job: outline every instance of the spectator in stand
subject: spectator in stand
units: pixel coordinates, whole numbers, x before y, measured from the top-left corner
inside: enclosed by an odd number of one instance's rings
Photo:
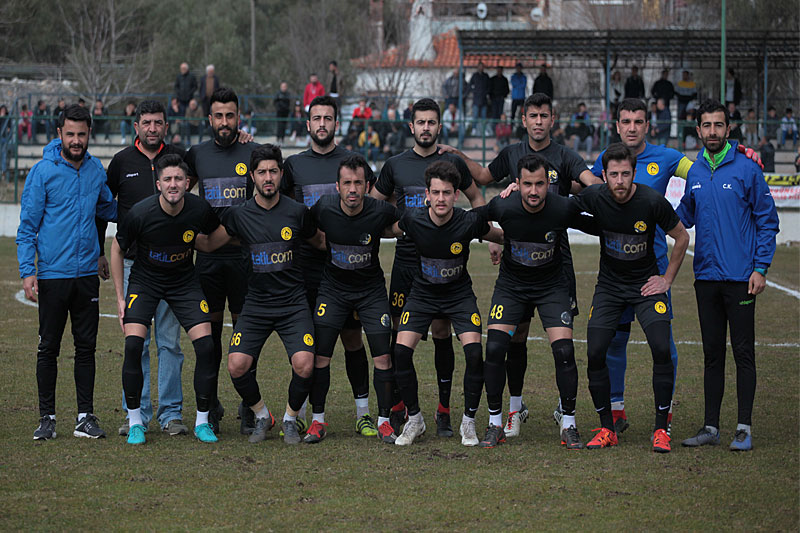
[[[593,130],[589,113],[584,102],[579,103],[577,112],[572,115],[571,122],[571,131],[573,135],[573,148],[575,152],[580,152],[581,145],[585,148],[586,158],[590,158],[593,146]]]
[[[661,78],[654,83],[651,89],[651,98],[656,99],[663,99],[665,103],[666,108],[669,109],[671,100],[675,94],[673,83],[668,79],[669,73],[668,69],[663,69],[661,73]]]
[[[291,116],[291,129],[292,131],[290,141],[296,145],[298,137],[302,138],[307,134],[306,122],[306,116],[301,103],[298,99],[295,103]]]
[[[32,132],[34,139],[40,132],[45,132],[46,137],[45,140],[45,144],[49,143],[53,136],[52,124],[50,117],[50,110],[45,101],[40,99],[34,112],[34,116],[32,126]]]
[[[682,70],[682,78],[677,85],[676,91],[678,106],[678,120],[687,120],[686,109],[689,103],[697,97],[697,89],[695,81],[691,77],[691,73],[687,70]]]
[[[696,125],[695,110],[690,108],[686,111],[685,122],[683,128],[683,144],[685,150],[692,150],[698,148],[698,139],[696,133]]]
[[[133,124],[135,120],[136,110],[136,104],[133,102],[128,102],[125,107],[123,114],[123,118],[120,121],[121,144],[126,144],[127,135],[130,134],[132,139],[135,137]]]
[[[477,128],[474,132],[479,135],[483,132],[487,115],[489,88],[490,77],[484,71],[484,64],[479,62],[476,71],[470,79],[470,91],[472,95],[472,114],[473,122],[472,127]]]
[[[170,141],[169,144],[176,148],[177,148],[184,151],[188,149],[182,142],[182,138],[180,134],[177,133],[172,136]]]
[[[516,63],[516,71],[511,77],[511,96],[512,100],[511,105],[511,118],[512,124],[515,120],[517,108],[522,108],[526,96],[527,82],[527,78],[523,71],[523,66],[521,62]]]
[[[279,89],[274,98],[274,105],[277,119],[276,124],[276,141],[279,145],[284,142],[285,135],[288,123],[288,119],[291,109],[291,96],[288,90],[288,83],[284,81],[280,83]]]
[[[91,132],[92,140],[95,141],[98,135],[104,135],[105,141],[109,143],[108,121],[106,117],[106,112],[102,100],[98,98],[95,103],[92,113],[92,125]]]
[[[459,69],[455,69],[451,75],[442,83],[442,91],[446,107],[451,103],[458,104],[459,82],[458,75]],[[466,83],[464,88],[466,91]]]
[[[180,100],[175,96],[170,99],[170,105],[168,109],[166,118],[169,125],[169,134],[171,135],[180,134],[183,127],[183,118],[185,115],[185,110],[181,108]]]
[[[354,119],[369,120],[372,116],[372,109],[369,105],[368,107],[366,97],[359,98],[358,106],[354,110],[352,114],[352,118]]]
[[[380,140],[377,132],[375,131],[372,123],[368,123],[365,130],[361,131],[358,137],[358,143],[359,151],[362,152],[369,161],[376,161],[380,150]]]
[[[774,106],[769,106],[763,129],[763,136],[767,141],[778,140],[777,134],[780,124],[777,116],[777,112]]]
[[[252,109],[247,109],[244,113],[240,114],[239,126],[239,130],[245,133],[250,133],[254,138],[258,130],[255,124],[255,117],[254,113]]]
[[[741,127],[744,138],[744,141],[748,147],[754,147],[758,145],[759,140],[757,119],[755,109],[749,108],[747,113],[746,122]]]
[[[496,151],[498,152],[509,145],[513,129],[511,124],[508,121],[508,116],[504,113],[500,113],[499,122],[495,125]]]
[[[196,77],[190,72],[188,63],[184,62],[179,66],[179,71],[174,84],[175,96],[178,100],[180,107],[181,115],[185,115],[186,108],[188,107],[189,102],[197,91],[198,87],[198,83]]]
[[[620,71],[617,70],[613,72],[610,80],[609,89],[609,99],[611,103],[615,104],[619,104],[624,94],[624,86],[622,82],[621,75]]]
[[[457,146],[460,150],[463,146],[464,132],[464,126],[461,120],[461,117],[456,104],[451,102],[447,107],[442,116],[442,135],[445,144],[449,144],[451,138],[456,138],[458,143]]]
[[[651,101],[649,105],[649,124],[650,128],[648,132],[648,139],[651,144],[657,144],[657,138],[656,140],[657,130],[657,116],[658,112],[657,105],[656,101]]]
[[[185,115],[187,128],[186,129],[185,141],[190,147],[192,144],[192,136],[197,134],[198,138],[197,142],[201,143],[205,129],[205,124],[207,120],[207,115],[205,115],[203,110],[200,105],[196,97],[189,102]]]
[[[81,107],[86,107],[86,102],[83,98],[79,98],[77,101],[77,105],[78,105]]]
[[[631,70],[631,75],[626,80],[624,88],[625,98],[634,98],[645,99],[645,88],[643,80],[639,75],[637,66],[633,66]]]
[[[66,108],[66,104],[64,98],[59,98],[57,106],[52,112],[53,118],[51,122],[51,126],[52,130],[51,131],[55,132],[56,130],[59,116],[64,112]]]
[[[387,137],[391,131],[391,125],[388,121],[383,119],[382,112],[377,109],[373,113],[372,120],[374,123],[374,130],[378,133],[381,144],[381,147],[385,145]]]
[[[670,135],[671,123],[671,113],[663,98],[659,98],[656,102],[656,112],[655,117],[656,119],[653,128],[655,131],[654,135],[656,144],[666,146],[668,143]]]
[[[9,117],[9,112],[7,106],[3,104],[4,105],[0,105],[0,176],[5,180],[8,176],[6,175],[7,169],[7,162],[8,148],[11,143],[13,143],[14,133],[12,121]]]
[[[391,128],[383,145],[383,149],[384,159],[400,153],[405,150],[405,136],[402,130],[406,126],[402,121],[398,120],[396,108],[391,104],[387,110],[387,123]]]
[[[743,139],[743,133],[741,128],[742,124],[742,119],[741,114],[737,108],[735,103],[731,101],[727,105],[729,117],[730,130],[729,131],[729,140],[735,140],[741,144]]]
[[[791,107],[785,108],[785,114],[781,121],[780,128],[781,126],[781,141],[778,147],[782,149],[786,143],[788,137],[791,137],[793,141],[793,148],[797,148],[798,140],[798,126],[796,121],[793,117],[793,111]]]
[[[548,95],[552,100],[554,97],[554,88],[552,80],[547,73],[547,66],[543,64],[540,67],[539,75],[535,78],[533,87],[532,94],[541,93]]]
[[[328,66],[328,70],[330,75],[329,90],[329,95],[333,98],[337,100],[337,104],[340,104],[339,100],[341,81],[339,74],[338,64],[335,60],[331,60]]]
[[[31,143],[32,139],[32,120],[33,112],[29,110],[27,104],[23,104],[21,107],[19,124],[18,125],[18,134],[19,142],[23,143],[23,134],[26,134],[27,138],[27,143]]]
[[[216,90],[220,87],[220,83],[219,79],[215,73],[215,68],[213,64],[206,65],[206,74],[201,81],[199,92],[202,96],[203,112],[206,117],[210,114],[210,103],[211,97]],[[203,129],[205,129],[205,124],[203,124]]]
[[[737,107],[741,101],[742,91],[739,80],[735,76],[734,69],[730,68],[727,72],[725,82],[725,95],[726,105],[731,102],[735,103]]]
[[[312,73],[309,77],[309,81],[304,90],[303,99],[303,109],[307,112],[309,108],[309,105],[314,98],[325,95],[325,89],[316,73]]]
[[[765,137],[763,137],[759,146],[760,150],[760,157],[763,167],[763,173],[775,173],[775,148],[771,141],[770,141]]]
[[[498,120],[503,112],[505,100],[509,93],[509,84],[508,79],[503,75],[503,66],[498,66],[496,70],[496,74],[490,78],[489,89],[489,93],[491,105],[491,119]]]

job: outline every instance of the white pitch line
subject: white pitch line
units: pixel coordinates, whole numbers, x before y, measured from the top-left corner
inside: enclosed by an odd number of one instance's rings
[[[794,290],[776,283],[766,279],[767,286],[777,289],[790,295],[796,298],[796,299],[800,299],[800,291]],[[690,250],[687,250],[686,254],[694,257],[694,253]]]
[[[800,347],[800,343],[763,343],[755,342],[756,346],[781,348],[786,347]],[[24,295],[24,290],[21,290],[15,294],[15,299],[22,304],[34,307],[38,307],[37,303],[27,300]],[[674,341],[679,345],[685,345],[700,346],[702,343],[695,341]],[[548,341],[547,338],[535,336],[534,337],[528,336],[527,341]],[[117,319],[117,315],[112,314],[100,313],[100,317]],[[647,341],[630,340],[628,344],[646,345]],[[586,339],[572,339],[579,343],[586,343]],[[224,326],[233,327],[231,323],[225,323]],[[487,337],[484,333],[482,336]]]

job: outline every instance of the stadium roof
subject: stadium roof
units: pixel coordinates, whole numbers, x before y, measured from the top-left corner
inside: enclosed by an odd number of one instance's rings
[[[510,30],[497,31],[475,30],[457,30],[457,37],[465,66],[476,64],[479,57],[494,56],[505,63],[505,58],[524,59],[547,57],[556,60],[595,60],[604,62],[606,58],[640,60],[646,56],[659,56],[665,59],[693,61],[698,66],[719,66],[721,31],[713,30]],[[738,63],[759,64],[767,57],[771,68],[800,69],[800,42],[797,32],[771,30],[767,31],[726,31],[726,63],[731,66]]]

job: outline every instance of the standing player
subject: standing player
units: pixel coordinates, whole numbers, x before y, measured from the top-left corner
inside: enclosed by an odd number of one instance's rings
[[[454,164],[446,161],[439,161],[428,166],[425,171],[427,208],[407,209],[393,229],[397,236],[403,231],[416,245],[418,264],[411,293],[400,318],[400,327],[395,348],[395,376],[410,418],[394,444],[409,445],[426,430],[418,399],[418,383],[412,359],[414,350],[435,317],[442,315],[450,320],[464,350],[466,361],[464,380],[465,409],[460,429],[463,445],[474,446],[478,444],[474,417],[479,404],[483,382],[483,366],[481,342],[481,320],[467,267],[470,242],[475,238],[484,237],[495,242],[502,242],[502,231],[489,225],[486,220],[473,212],[453,207],[459,195],[458,185],[461,178]]]
[[[163,104],[154,100],[144,100],[137,106],[134,126],[137,136],[134,144],[115,154],[107,169],[107,183],[113,195],[118,199],[119,213],[118,222],[122,223],[130,209],[141,200],[157,194],[157,165],[164,156],[174,154],[184,158],[184,150],[163,142],[169,126]],[[161,301],[157,306],[153,320],[153,329],[158,357],[158,409],[156,415],[161,429],[170,435],[182,435],[189,432],[182,419],[182,392],[181,375],[184,356],[180,347],[180,324],[165,301]],[[143,388],[140,400],[140,412],[143,426],[147,428],[153,414],[150,392],[150,331],[145,334],[142,356]],[[108,263],[103,253],[107,223],[98,220],[98,232],[101,250],[99,273],[104,279],[108,279]],[[123,291],[127,291],[128,280],[136,249],[130,246],[124,259],[124,283]],[[120,435],[128,435],[129,423],[127,418],[119,430]],[[123,410],[128,410],[123,394]]]
[[[282,192],[310,208],[324,195],[337,193],[336,186],[339,164],[351,153],[334,143],[334,135],[339,126],[337,118],[338,108],[336,100],[329,96],[318,96],[311,101],[306,125],[311,139],[311,148],[287,158],[282,185]],[[369,368],[366,351],[362,341],[361,325],[357,318],[351,314],[347,319],[340,335],[345,353],[345,363],[356,406],[356,431],[365,436],[376,436],[378,431],[369,413]],[[299,262],[302,270],[309,307],[314,308],[325,262],[325,253],[301,241],[299,249]],[[297,419],[301,433],[305,428],[305,406]]]
[[[611,411],[609,374],[605,359],[608,346],[613,338],[620,317],[628,306],[632,306],[646,336],[653,358],[653,386],[656,410],[653,450],[661,453],[670,452],[670,437],[666,432],[674,382],[674,372],[669,349],[670,318],[668,314],[666,293],[675,279],[689,242],[688,235],[668,201],[657,191],[645,185],[633,183],[637,158],[620,142],[608,147],[603,157],[603,176],[606,183],[589,187],[575,199],[579,209],[593,215],[600,233],[601,255],[598,279],[589,315],[587,343],[589,389],[601,422],[601,429],[588,444],[587,448],[600,448],[618,444]],[[659,275],[653,245],[658,224],[676,241],[664,276]]]
[[[227,214],[225,221],[227,233],[220,229],[208,238],[210,247],[229,240],[232,236],[238,238],[247,252],[251,272],[248,291],[242,313],[233,330],[228,355],[228,367],[234,386],[255,419],[255,427],[248,440],[254,443],[264,440],[274,421],[261,396],[255,374],[251,369],[257,361],[264,344],[273,331],[277,331],[286,349],[292,369],[288,401],[282,424],[283,440],[288,444],[297,444],[301,441],[297,425],[297,416],[310,391],[314,361],[313,322],[303,289],[301,268],[295,259],[300,241],[308,240],[318,247],[322,247],[322,238],[308,209],[279,193],[283,167],[282,153],[278,147],[267,144],[254,149],[249,160],[255,191],[254,197]]]
[[[730,445],[732,451],[752,450],[751,417],[756,385],[754,342],[755,299],[765,288],[765,278],[775,251],[775,236],[779,230],[774,201],[759,169],[736,151],[736,143],[727,141],[730,126],[727,110],[720,102],[706,101],[697,110],[697,132],[705,147],[697,162],[690,170],[684,195],[677,212],[689,227],[696,225],[694,269],[696,278],[695,287],[705,363],[704,375],[705,409],[704,425],[696,435],[681,442],[685,446],[715,445],[719,443],[719,420],[725,380],[726,330],[729,325],[736,370],[738,405],[738,423],[734,438]]]
[[[485,185],[494,181],[498,182],[509,176],[514,180],[518,179],[518,161],[528,154],[538,154],[548,161],[548,191],[563,196],[578,192],[581,188],[601,181],[590,172],[584,160],[574,151],[551,140],[550,133],[555,121],[551,99],[547,94],[535,93],[524,100],[522,122],[527,131],[527,139],[503,149],[487,167],[483,167],[460,152],[447,146],[446,150],[455,152],[465,160],[473,177],[478,184]],[[528,417],[528,410],[521,399],[527,360],[527,338],[530,326],[530,317],[526,316],[515,332],[509,345],[506,365],[510,398],[509,414],[504,434],[508,437],[519,435],[520,425]],[[571,308],[574,318],[578,313],[575,276],[568,239],[565,235],[561,242],[564,273],[570,285]],[[501,259],[498,254],[492,258],[496,264]]]
[[[447,161],[455,165],[460,178],[456,188],[464,193],[474,208],[485,204],[485,200],[472,180],[468,169],[461,159],[451,154],[438,153],[436,143],[442,128],[439,105],[432,99],[424,98],[413,104],[409,126],[414,138],[414,147],[387,160],[383,167],[375,187],[370,193],[375,199],[388,200],[395,193],[397,206],[401,214],[408,208],[425,207],[426,190],[425,171],[428,166],[437,161]],[[431,325],[434,348],[439,400],[435,418],[438,436],[449,437],[453,435],[450,417],[450,398],[454,364],[454,354],[449,322],[444,319],[434,319]],[[390,296],[393,336],[396,340],[400,316],[409,297],[413,279],[418,267],[414,245],[408,238],[400,237],[397,243],[390,284]]]
[[[214,381],[213,350],[208,306],[194,272],[193,253],[197,234],[213,232],[219,225],[219,220],[207,202],[187,192],[188,188],[187,167],[179,155],[171,154],[159,160],[157,187],[160,193],[136,203],[122,222],[112,246],[110,265],[116,291],[119,318],[125,337],[125,347],[122,378],[130,425],[127,442],[131,444],[144,444],[146,439],[140,408],[143,379],[141,360],[144,338],[160,300],[166,301],[192,341],[196,355],[194,382],[197,410],[194,434],[201,442],[217,442],[209,421],[209,411]],[[127,291],[123,290],[124,254],[133,245],[138,249],[131,269]]]
[[[326,435],[325,402],[330,385],[330,364],[334,346],[347,317],[356,312],[364,328],[374,364],[373,382],[378,402],[378,436],[383,442],[394,443],[396,435],[390,423],[390,414],[394,381],[392,374],[390,352],[391,325],[384,276],[379,259],[380,240],[384,233],[399,217],[397,209],[388,203],[365,196],[367,189],[367,176],[371,173],[367,162],[361,155],[352,154],[339,164],[337,185],[338,195],[325,195],[310,209],[319,229],[325,233],[327,253],[323,275],[313,313],[316,332],[316,347],[315,366],[310,400],[313,411],[313,421],[304,440],[308,443],[319,442]]]
[[[504,232],[505,246],[491,304],[484,371],[489,412],[489,426],[480,446],[491,448],[505,440],[502,418],[502,397],[506,377],[505,360],[511,337],[518,325],[537,308],[551,346],[555,363],[556,379],[564,412],[561,430],[561,442],[569,449],[583,448],[575,421],[575,407],[578,385],[578,375],[572,339],[573,318],[570,309],[569,283],[563,273],[560,240],[564,239],[568,225],[580,225],[585,232],[590,230],[589,224],[579,224],[580,218],[574,204],[562,196],[548,192],[547,161],[539,154],[529,154],[520,159],[517,170],[518,191],[505,198],[496,195],[487,205],[476,210],[483,218],[499,222]]]
[[[87,109],[73,104],[58,116],[57,138],[44,147],[42,160],[34,165],[27,177],[21,200],[20,222],[16,239],[19,270],[26,299],[35,302],[39,299],[39,340],[36,367],[40,423],[33,436],[35,441],[56,438],[56,421],[55,398],[58,369],[57,359],[68,313],[70,317],[75,352],[74,370],[78,415],[73,435],[77,437],[104,438],[105,434],[93,413],[93,399],[95,376],[95,353],[99,314],[99,282],[95,269],[99,252],[94,231],[94,216],[109,220],[116,219],[116,205],[105,183],[102,163],[87,153],[92,119]]]
[[[210,102],[209,122],[213,133],[213,139],[191,147],[186,156],[190,178],[198,182],[200,198],[205,198],[222,220],[231,207],[242,205],[252,194],[253,186],[248,177],[248,164],[252,152],[257,145],[252,142],[244,144],[237,142],[239,135],[238,97],[232,89],[220,88],[213,92]],[[197,268],[204,293],[208,301],[212,336],[214,343],[214,359],[216,374],[210,422],[215,432],[219,433],[219,426],[224,410],[217,397],[219,369],[222,357],[222,337],[223,319],[226,299],[234,327],[241,311],[247,289],[248,262],[240,246],[231,243],[211,253],[198,252]],[[252,431],[254,421],[249,416],[250,412],[240,406],[241,432],[246,434]]]

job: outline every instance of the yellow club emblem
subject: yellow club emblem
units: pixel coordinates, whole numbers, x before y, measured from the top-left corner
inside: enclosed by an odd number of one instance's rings
[[[206,301],[205,299],[201,300],[200,305],[201,311],[204,313],[208,313],[209,311],[209,307]]]
[[[645,222],[643,221],[637,221],[634,225],[634,229],[635,229],[637,233],[642,233],[646,231],[647,230],[647,226]]]
[[[657,163],[653,162],[652,162],[647,165],[647,170],[648,174],[652,175],[656,175],[659,171],[659,167]]]
[[[452,254],[457,255],[461,253],[463,249],[462,244],[459,242],[455,242],[451,244],[450,250]]]
[[[665,314],[667,310],[667,306],[664,302],[658,301],[660,302],[656,302],[654,307],[656,312],[660,314]]]
[[[188,231],[185,231],[182,237],[185,243],[189,243],[193,240],[195,235],[194,231],[190,230],[186,230]]]
[[[312,346],[314,344],[314,340],[312,335],[310,334],[305,334],[303,338],[303,342],[308,346]]]
[[[474,312],[471,316],[471,322],[476,326],[480,326],[481,324],[481,319],[479,314]]]
[[[238,163],[235,168],[236,173],[241,176],[245,175],[247,172],[247,165],[244,163]]]
[[[292,232],[291,228],[287,227],[283,227],[281,230],[281,235],[282,239],[287,241],[291,239],[292,237]]]

